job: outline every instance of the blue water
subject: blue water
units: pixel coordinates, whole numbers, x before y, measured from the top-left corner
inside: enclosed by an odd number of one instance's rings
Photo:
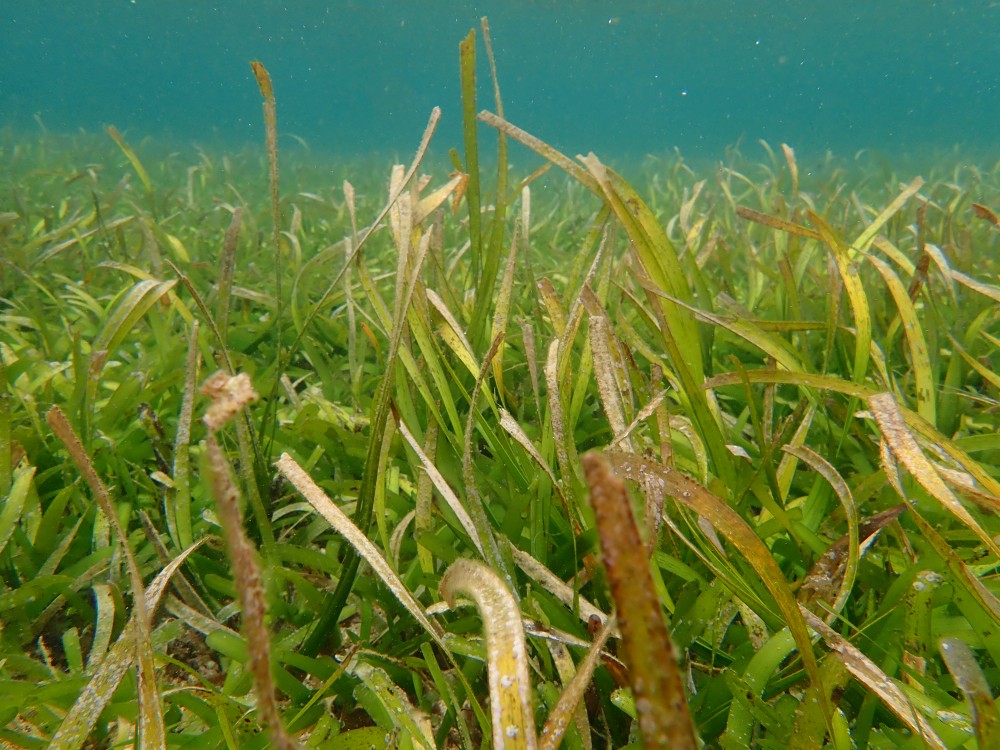
[[[851,154],[865,147],[898,154],[959,148],[1000,155],[1000,3],[993,1],[854,0],[799,2],[526,2],[470,3],[424,0],[378,2],[139,0],[5,0],[0,7],[0,128],[96,131],[111,123],[129,134],[238,146],[262,140],[260,97],[247,62],[262,59],[273,77],[283,138],[295,133],[316,147],[340,153],[412,152],[434,105],[444,110],[435,146],[441,154],[460,143],[458,42],[488,14],[507,118],[571,154],[593,150],[606,157],[672,150],[715,158],[733,143],[788,142],[801,153]],[[480,108],[495,108],[480,44]]]

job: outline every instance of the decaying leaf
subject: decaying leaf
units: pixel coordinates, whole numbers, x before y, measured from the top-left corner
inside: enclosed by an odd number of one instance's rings
[[[244,407],[258,399],[258,395],[254,389],[248,375],[241,373],[234,375],[228,375],[224,372],[218,371],[204,382],[201,389],[201,393],[212,398],[212,404],[206,411],[203,420],[208,427],[214,431],[219,429],[228,422]]]
[[[488,679],[490,688],[493,740],[493,748],[509,750],[532,750],[538,745],[534,721],[532,691],[523,626],[517,601],[502,577],[483,563],[462,558],[450,565],[440,583],[440,593],[451,609],[455,607],[457,595],[465,595],[474,600],[482,615],[487,651]]]

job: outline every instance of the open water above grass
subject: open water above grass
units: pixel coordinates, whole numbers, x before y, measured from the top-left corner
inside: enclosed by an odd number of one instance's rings
[[[148,0],[6,2],[0,10],[0,126],[71,131],[115,125],[133,138],[149,135],[236,147],[263,139],[260,98],[247,61],[262,59],[275,79],[281,133],[301,135],[316,149],[344,154],[411,153],[432,106],[442,106],[443,120],[434,146],[442,154],[460,142],[457,45],[483,14],[489,15],[507,118],[572,154],[593,150],[612,160],[679,148],[687,155],[719,159],[725,147],[740,142],[790,143],[802,157],[831,150],[846,157],[866,147],[899,157],[958,148],[970,154],[996,154],[1000,116],[1000,4],[986,0],[955,2],[723,2],[534,2],[484,3],[411,1],[371,2],[152,2]],[[494,107],[484,58],[480,55],[480,106]]]

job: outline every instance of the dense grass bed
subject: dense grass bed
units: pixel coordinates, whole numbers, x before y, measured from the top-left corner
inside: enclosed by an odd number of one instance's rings
[[[471,106],[455,166],[322,157],[283,139],[274,205],[265,152],[177,151],[119,134],[0,136],[0,644],[0,739],[12,747],[238,747],[535,747],[618,748],[640,741],[651,747],[780,748],[1000,748],[1000,722],[992,695],[1000,682],[1000,521],[1000,226],[1000,164],[942,159],[916,174],[899,174],[869,155],[800,167],[789,147],[733,150],[724,163],[693,169],[675,154],[632,166],[628,183],[593,156],[569,160],[493,114],[480,115],[479,138],[503,136],[496,166],[478,167]]]

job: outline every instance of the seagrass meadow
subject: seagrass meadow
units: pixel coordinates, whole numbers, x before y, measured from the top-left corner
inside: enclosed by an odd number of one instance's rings
[[[280,133],[281,81],[253,62],[269,136],[259,147],[233,151],[168,147],[113,128],[97,133],[0,132],[0,744],[21,748],[629,748],[1000,748],[1000,658],[1000,161],[933,153],[907,172],[869,154],[828,156],[804,169],[790,145],[745,144],[714,164],[694,167],[675,152],[629,165],[627,180],[597,155],[567,156],[506,119],[487,26],[461,43],[462,140],[436,142],[437,109],[402,160],[328,159]],[[476,87],[476,54],[494,73]]]

